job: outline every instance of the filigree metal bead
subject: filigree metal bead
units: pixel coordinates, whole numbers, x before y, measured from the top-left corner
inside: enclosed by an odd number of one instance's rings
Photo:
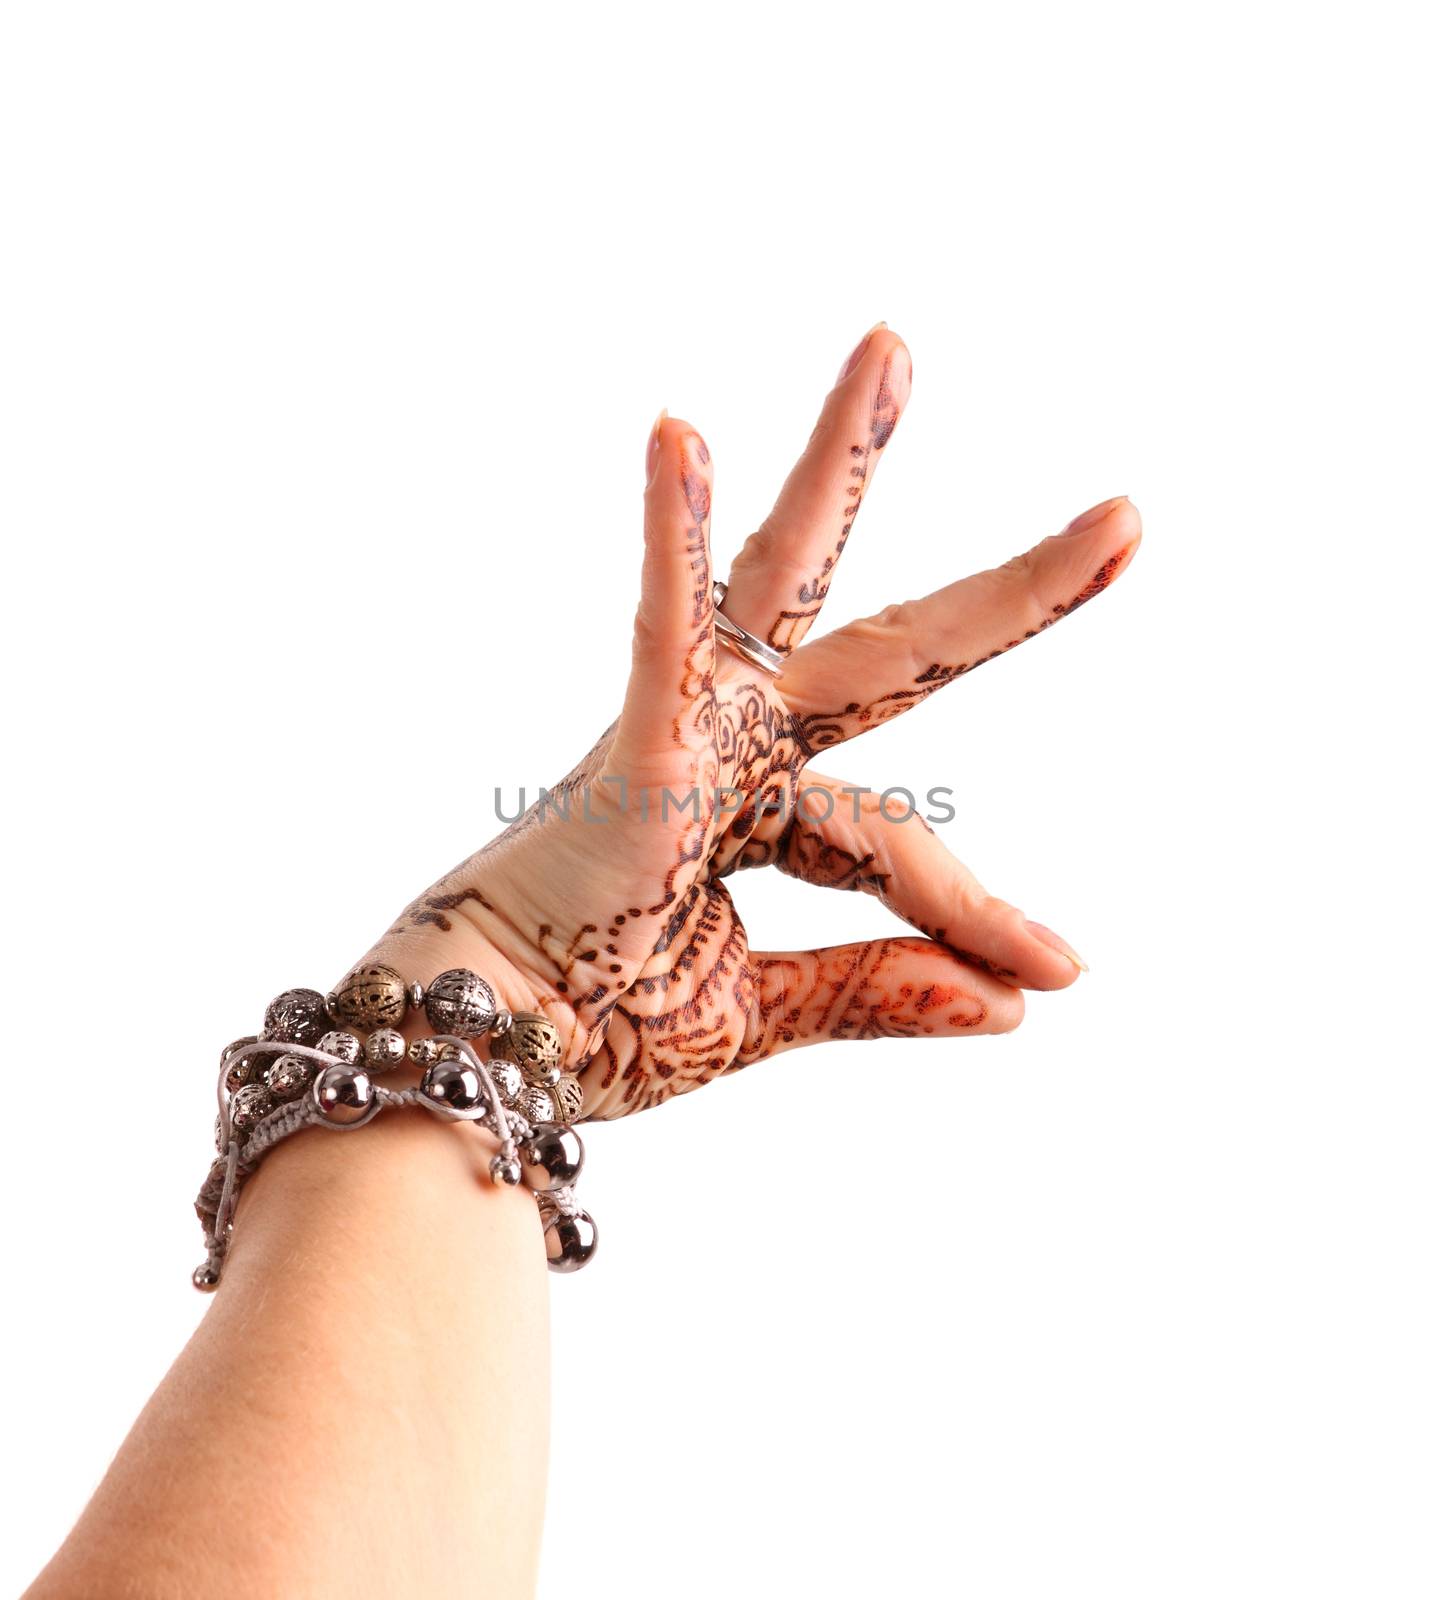
[[[390,1070],[405,1060],[407,1050],[406,1041],[400,1033],[392,1029],[381,1029],[371,1034],[365,1042],[365,1058],[372,1071],[383,1072]]]
[[[516,1158],[497,1154],[490,1162],[490,1176],[497,1185],[514,1186],[520,1183],[523,1175],[520,1163]]]
[[[265,1073],[265,1086],[275,1100],[284,1102],[295,1099],[305,1092],[313,1076],[314,1064],[310,1059],[294,1054],[287,1054],[273,1058]]]
[[[551,1124],[534,1127],[530,1138],[521,1143],[519,1152],[526,1184],[537,1192],[553,1191],[573,1184],[581,1172],[584,1159],[584,1147],[579,1135],[573,1128]]]
[[[230,1117],[232,1130],[243,1137],[274,1107],[274,1101],[264,1085],[251,1083],[241,1087],[232,1098],[230,1104]]]
[[[362,1042],[355,1034],[346,1031],[334,1030],[323,1035],[318,1042],[316,1048],[349,1064],[354,1064],[360,1060],[362,1053]]]
[[[514,1106],[525,1087],[523,1076],[519,1068],[514,1063],[493,1058],[487,1064],[491,1078],[502,1101],[508,1106]]]
[[[583,1107],[584,1093],[580,1080],[575,1074],[563,1073],[549,1091],[555,1102],[558,1121],[572,1124],[580,1115]]]
[[[327,999],[331,1017],[341,1025],[366,1031],[397,1026],[404,1018],[407,1006],[407,986],[399,974],[384,965],[366,965],[353,970]]]
[[[491,1043],[491,1056],[516,1062],[531,1082],[546,1084],[553,1083],[559,1075],[559,1065],[562,1059],[562,1040],[559,1028],[546,1017],[536,1013],[522,1012],[516,1014],[509,1030]]]
[[[342,1125],[358,1122],[367,1116],[374,1100],[374,1087],[365,1067],[351,1065],[336,1065],[325,1068],[317,1077],[312,1090],[315,1105],[327,1120]]]
[[[253,1080],[257,1075],[257,1069],[262,1068],[270,1056],[266,1053],[257,1052],[251,1055],[238,1054],[228,1059],[225,1075],[225,1088],[232,1094]]]
[[[489,1107],[481,1077],[475,1066],[462,1062],[442,1061],[428,1067],[420,1085],[422,1094],[431,1100],[452,1110],[469,1112]]]
[[[553,1215],[546,1224],[544,1238],[548,1266],[552,1271],[567,1272],[578,1270],[589,1262],[594,1254],[598,1240],[598,1233],[593,1220],[585,1210],[576,1210]]]
[[[552,1123],[557,1114],[554,1101],[549,1091],[539,1087],[529,1085],[523,1088],[516,1101],[515,1108],[532,1124]]]
[[[428,1021],[437,1033],[450,1034],[469,1039],[488,1032],[496,1013],[495,995],[489,984],[477,974],[467,969],[451,969],[432,980],[426,989],[425,1008]]]
[[[326,1012],[326,998],[312,989],[294,989],[285,992],[271,1002],[266,1012],[262,1039],[313,1046],[330,1025]]]
[[[434,1039],[423,1038],[412,1042],[409,1047],[408,1054],[411,1062],[425,1067],[440,1058],[440,1047]]]

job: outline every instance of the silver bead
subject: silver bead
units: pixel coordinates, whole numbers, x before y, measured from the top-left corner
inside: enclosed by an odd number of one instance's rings
[[[405,1060],[407,1051],[406,1041],[400,1033],[392,1029],[381,1029],[371,1034],[365,1042],[365,1058],[372,1071],[387,1072]]]
[[[421,1092],[426,1098],[453,1111],[467,1112],[488,1110],[488,1102],[480,1074],[474,1066],[464,1062],[440,1061],[428,1067],[420,1085]]]
[[[230,1101],[230,1118],[232,1131],[243,1137],[274,1108],[274,1103],[267,1089],[263,1085],[251,1083],[244,1086],[237,1091]]]
[[[368,1116],[374,1103],[374,1087],[367,1071],[359,1065],[334,1065],[324,1069],[317,1077],[312,1088],[312,1095],[316,1107],[327,1120],[340,1125],[355,1124]]]
[[[247,1084],[260,1078],[267,1063],[272,1057],[269,1052],[256,1051],[250,1054],[239,1053],[228,1057],[225,1075],[225,1088],[232,1094]]]
[[[360,1060],[362,1052],[361,1040],[354,1034],[344,1031],[333,1031],[325,1033],[319,1040],[316,1048],[349,1064],[354,1064]]]
[[[464,1051],[459,1044],[447,1042],[438,1044],[436,1059],[440,1061],[462,1061],[466,1059]]]
[[[267,1009],[261,1038],[268,1040],[312,1046],[330,1026],[326,1013],[326,998],[312,989],[294,989],[285,992],[272,1001]]]
[[[514,1156],[508,1157],[498,1153],[490,1162],[490,1174],[493,1181],[498,1185],[514,1186],[520,1183],[523,1175],[520,1163]]]
[[[417,981],[413,981],[407,988],[407,1000],[411,1009],[418,1009],[423,1005],[425,993],[424,986]]]
[[[556,1105],[557,1120],[564,1123],[571,1123],[577,1120],[583,1108],[584,1092],[580,1079],[574,1074],[566,1073],[561,1075],[550,1091]]]
[[[432,980],[425,992],[425,1011],[430,1024],[438,1034],[449,1034],[469,1039],[488,1032],[496,1014],[495,995],[489,984],[469,969],[451,969]]]
[[[515,1108],[531,1124],[549,1124],[555,1120],[557,1113],[555,1103],[548,1090],[527,1084],[516,1099]]]
[[[492,1036],[501,1036],[508,1032],[514,1023],[514,1014],[508,1009],[503,1007],[498,1010],[490,1028]]]
[[[287,1054],[273,1058],[265,1073],[265,1086],[277,1101],[288,1101],[298,1098],[308,1088],[315,1067],[310,1059],[293,1054]]]
[[[404,1018],[407,1004],[407,986],[399,974],[387,966],[373,964],[360,967],[351,972],[328,998],[329,1013],[340,1025],[365,1031],[398,1025]]]
[[[513,1107],[525,1086],[523,1076],[519,1068],[512,1063],[493,1058],[486,1063],[489,1073],[499,1095],[505,1105]]]
[[[586,1265],[594,1254],[598,1240],[598,1233],[593,1220],[585,1210],[555,1214],[545,1225],[544,1239],[548,1267],[554,1272],[573,1272]]]
[[[573,1128],[550,1124],[533,1128],[530,1138],[521,1143],[519,1150],[525,1181],[531,1189],[538,1192],[551,1191],[573,1184],[580,1175],[584,1158],[584,1147],[579,1135]]]
[[[408,1053],[410,1061],[421,1066],[427,1066],[440,1058],[440,1047],[433,1038],[423,1038],[412,1042],[409,1047]]]
[[[206,1262],[195,1268],[192,1274],[192,1283],[196,1289],[206,1293],[215,1291],[220,1280],[218,1273]]]

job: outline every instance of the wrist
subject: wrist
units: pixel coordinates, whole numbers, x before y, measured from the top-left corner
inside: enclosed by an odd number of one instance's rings
[[[426,1226],[440,1207],[473,1212],[486,1231],[504,1233],[537,1270],[544,1270],[545,1256],[539,1215],[527,1190],[494,1184],[488,1171],[500,1141],[485,1125],[468,1122],[442,1122],[423,1114],[379,1116],[357,1137],[323,1128],[308,1128],[283,1141],[263,1161],[241,1194],[226,1275],[244,1276],[255,1265],[270,1273],[280,1265],[315,1270],[324,1261],[349,1270],[348,1258],[358,1245],[385,1248],[408,1229]]]

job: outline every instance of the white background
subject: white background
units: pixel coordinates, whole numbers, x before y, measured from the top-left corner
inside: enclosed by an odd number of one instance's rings
[[[20,1589],[59,1539],[204,1305],[188,1286],[199,1235],[188,1202],[209,1158],[213,1054],[282,986],[332,981],[412,895],[493,832],[491,789],[556,778],[616,709],[627,663],[646,431],[661,404],[704,429],[717,463],[715,546],[722,562],[765,511],[847,350],[881,316],[913,349],[915,392],[831,591],[833,622],[1006,558],[1108,494],[1130,493],[1148,532],[1125,581],[1072,620],[844,753],[850,781],[957,789],[961,814],[943,833],[988,884],[1073,940],[1093,970],[1006,1038],[807,1051],[591,1137],[587,1193],[606,1235],[595,1267],[557,1285],[554,1465],[543,1595],[1390,1596],[1441,1589],[1434,756],[1437,362],[1433,83],[1417,6],[511,6],[11,4],[0,24],[0,429],[7,748],[3,1229],[8,1295],[1,1590]],[[833,942],[889,927],[877,905],[750,875],[738,888],[758,946]],[[896,1131],[877,1145],[867,1095]]]

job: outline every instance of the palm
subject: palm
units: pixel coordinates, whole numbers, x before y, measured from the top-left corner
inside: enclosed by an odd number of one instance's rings
[[[772,515],[737,559],[730,578],[726,615],[791,656],[777,681],[717,644],[710,597],[710,453],[686,424],[666,419],[653,435],[647,496],[647,553],[631,684],[621,717],[549,797],[414,904],[376,952],[383,957],[478,966],[514,1009],[541,1009],[563,1028],[569,1064],[582,1071],[588,1118],[646,1108],[777,1050],[824,1039],[1001,1031],[1020,1020],[1020,987],[1061,988],[1078,970],[1066,946],[984,891],[919,819],[888,816],[877,799],[814,772],[810,758],[912,707],[944,684],[1046,627],[1105,587],[1129,560],[1140,531],[1127,501],[1014,561],[796,649],[821,606],[873,469],[909,395],[909,356],[896,337],[880,330],[836,388]],[[737,868],[771,864],[813,882],[876,894],[921,935],[787,953],[753,953],[723,878]]]

